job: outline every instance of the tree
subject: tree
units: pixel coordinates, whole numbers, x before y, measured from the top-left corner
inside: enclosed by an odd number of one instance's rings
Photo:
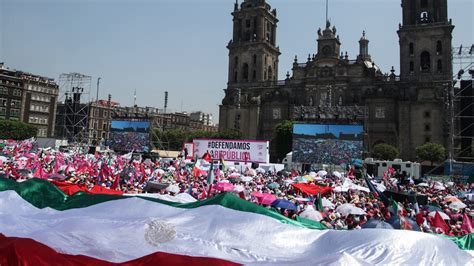
[[[393,160],[398,157],[399,153],[398,149],[395,147],[391,145],[383,143],[374,146],[372,153],[372,156],[375,158],[385,160]]]
[[[238,130],[230,129],[228,129],[218,133],[216,137],[218,138],[225,139],[241,139],[242,137],[242,133]]]
[[[5,139],[24,140],[29,138],[34,137],[37,135],[37,128],[29,124],[17,121],[4,120],[0,120],[0,139]]]
[[[289,153],[292,149],[292,142],[293,126],[294,122],[286,120],[277,125],[275,129],[276,135],[274,141],[276,148],[278,159],[280,161],[284,158],[285,158],[287,153]]]
[[[442,145],[434,143],[424,143],[426,144],[420,146],[416,148],[416,154],[419,159],[423,161],[430,161],[432,167],[435,162],[440,162],[444,160],[446,154],[446,150]]]

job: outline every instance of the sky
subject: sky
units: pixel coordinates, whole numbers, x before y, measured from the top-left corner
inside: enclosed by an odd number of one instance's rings
[[[359,125],[324,125],[304,124],[294,124],[294,134],[314,135],[319,134],[328,133],[332,133],[334,136],[339,137],[340,133],[351,134],[362,134],[364,131],[363,126]]]
[[[107,99],[108,94],[123,106],[132,106],[136,89],[138,106],[164,107],[164,91],[169,91],[169,106],[167,111],[201,111],[213,113],[215,123],[218,121],[218,110],[227,84],[228,52],[225,47],[232,36],[232,16],[234,0],[0,0],[0,62],[4,62],[9,67],[57,79],[61,73],[78,72],[92,77],[90,98],[96,98],[96,79],[101,76],[99,99]],[[348,51],[350,59],[354,59],[358,52],[358,42],[364,29],[370,41],[369,52],[376,64],[380,66],[383,72],[389,72],[392,65],[399,72],[399,51],[396,31],[401,20],[400,0],[329,0],[329,18],[337,28],[341,39],[343,51]],[[317,28],[325,26],[325,0],[267,0],[278,13],[277,43],[282,53],[279,64],[279,79],[284,79],[287,71],[291,71],[292,64],[295,54],[302,61],[306,60],[308,54],[316,53]],[[474,41],[474,0],[449,0],[449,15],[455,25],[453,46],[470,46]]]

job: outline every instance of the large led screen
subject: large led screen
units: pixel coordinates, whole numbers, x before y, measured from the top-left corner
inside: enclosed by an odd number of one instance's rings
[[[364,130],[362,125],[332,125],[310,124],[295,124],[293,128],[293,148],[292,161],[295,162],[309,164],[329,164],[333,165],[350,164],[353,159],[362,159],[363,154],[363,134]]]
[[[149,152],[150,140],[149,130],[150,126],[150,121],[136,121],[118,120],[114,120],[111,124],[111,141],[110,145],[112,149],[116,151],[127,152]]]

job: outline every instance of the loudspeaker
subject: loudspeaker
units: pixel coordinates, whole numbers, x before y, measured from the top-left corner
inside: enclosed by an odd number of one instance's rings
[[[88,154],[95,154],[96,150],[96,146],[89,146]]]
[[[255,169],[259,168],[259,163],[252,163],[251,166],[252,169]]]

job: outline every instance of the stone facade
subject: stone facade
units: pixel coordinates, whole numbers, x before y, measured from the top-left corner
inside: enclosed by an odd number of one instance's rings
[[[236,3],[233,14],[234,30],[233,39],[229,43],[229,79],[224,98],[220,106],[219,129],[239,129],[246,138],[273,140],[275,125],[285,120],[292,120],[304,123],[343,124],[363,124],[365,129],[365,152],[369,153],[375,144],[388,143],[398,147],[402,158],[414,160],[416,147],[428,141],[447,145],[449,128],[445,102],[449,88],[452,84],[451,43],[453,27],[447,17],[447,0],[424,1],[420,0],[402,0],[403,22],[399,27],[401,75],[397,76],[393,67],[390,74],[384,74],[369,55],[369,40],[364,31],[359,42],[359,55],[353,59],[341,52],[341,44],[336,27],[327,22],[324,29],[319,29],[317,53],[310,55],[302,62],[295,57],[291,74],[287,73],[285,80],[279,81],[277,76],[279,49],[276,45],[276,12],[263,0],[245,0],[240,6]]]
[[[6,119],[20,121],[33,125],[38,129],[37,137],[51,137],[55,134],[56,105],[59,93],[59,87],[53,79],[17,70],[12,70],[5,68],[3,63],[0,63],[0,119]]]

